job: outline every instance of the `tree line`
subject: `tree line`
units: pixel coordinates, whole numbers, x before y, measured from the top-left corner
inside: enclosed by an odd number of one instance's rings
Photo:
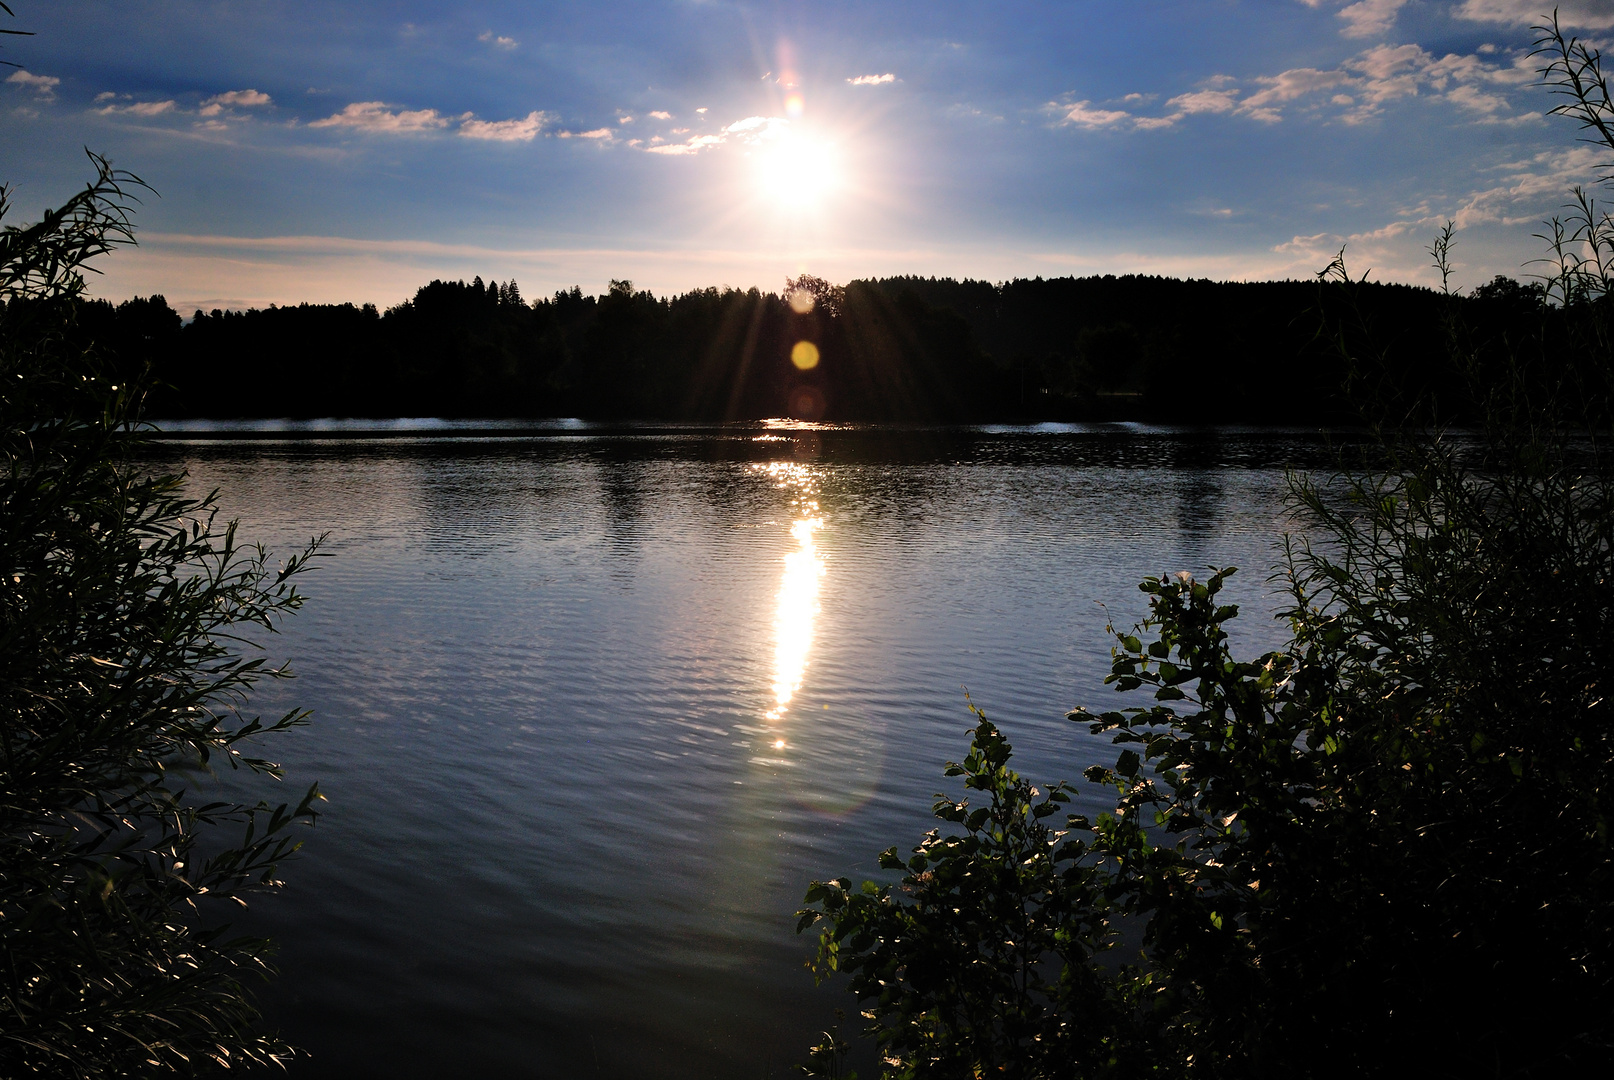
[[[1341,323],[1338,296],[1307,281],[1236,283],[1132,275],[991,282],[917,277],[854,281],[841,287],[804,274],[780,292],[708,288],[662,298],[618,280],[600,297],[574,288],[528,303],[515,282],[432,281],[396,307],[309,304],[242,311],[197,311],[187,322],[159,295],[122,302],[84,301],[78,324],[128,374],[148,372],[155,384],[146,415],[158,418],[449,416],[727,421],[786,416],[825,421],[952,422],[1112,419],[1268,424],[1350,422],[1357,414],[1346,393],[1354,373],[1319,327]],[[1418,393],[1463,382],[1441,364],[1442,294],[1412,285],[1363,283],[1354,302],[1393,354],[1387,368]],[[1468,322],[1497,342],[1539,330],[1545,295],[1540,288],[1501,277],[1461,301]]]

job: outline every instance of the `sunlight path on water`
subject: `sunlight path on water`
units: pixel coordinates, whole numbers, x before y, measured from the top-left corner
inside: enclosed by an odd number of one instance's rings
[[[773,690],[774,706],[764,716],[776,725],[783,717],[795,693],[801,688],[812,649],[815,620],[820,611],[819,600],[820,585],[825,572],[824,558],[815,541],[815,534],[824,527],[817,500],[815,477],[807,467],[797,463],[778,462],[757,466],[776,481],[776,487],[793,492],[791,534],[799,546],[784,557],[784,571],[778,593],[774,625],[775,642]],[[776,733],[771,746],[775,751],[786,748],[786,740]]]

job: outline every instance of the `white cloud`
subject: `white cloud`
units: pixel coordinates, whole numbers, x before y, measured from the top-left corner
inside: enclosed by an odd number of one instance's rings
[[[496,35],[491,31],[485,31],[479,35],[477,40],[505,50],[513,50],[520,44],[517,40],[507,36]]]
[[[217,104],[238,107],[260,107],[272,104],[272,99],[269,94],[252,89],[246,89],[221,93],[208,99],[204,104]]]
[[[1376,112],[1387,102],[1417,94],[1420,78],[1424,76],[1433,57],[1417,45],[1388,46],[1380,45],[1347,62],[1346,66],[1362,77],[1354,86],[1364,103],[1357,116],[1357,120]]]
[[[1289,241],[1275,246],[1271,249],[1276,253],[1299,254],[1314,258],[1326,252],[1335,251],[1344,244],[1344,237],[1329,233],[1319,233],[1307,236],[1295,236]]]
[[[95,111],[104,115],[129,115],[141,117],[152,117],[175,111],[177,107],[174,99],[154,102],[137,102],[126,105],[107,105]]]
[[[789,125],[789,121],[783,118],[754,115],[731,123],[715,134],[699,135],[678,143],[654,143],[641,147],[647,152],[671,156],[684,156],[696,154],[731,141],[742,143],[764,142],[778,137]],[[674,134],[684,134],[689,129],[675,129]],[[637,140],[630,145],[638,145]]]
[[[1285,71],[1275,76],[1258,77],[1254,81],[1262,87],[1243,101],[1243,107],[1250,110],[1265,109],[1292,101],[1307,95],[1336,89],[1351,83],[1351,78],[1344,70],[1321,70],[1313,68],[1298,68]]]
[[[849,78],[845,81],[854,86],[870,86],[891,83],[895,81],[895,76],[891,73],[862,75],[853,78]]]
[[[1171,98],[1166,104],[1180,115],[1206,113],[1223,113],[1232,111],[1238,107],[1238,90],[1200,90]]]
[[[662,110],[655,110],[647,114],[652,118],[665,121],[673,119],[672,113]]]
[[[754,115],[735,122],[723,129],[725,133],[734,135],[744,142],[756,142],[774,138],[788,126],[789,121],[783,118]]]
[[[1420,66],[1422,75],[1437,89],[1445,89],[1448,82],[1507,81],[1504,77],[1492,79],[1490,75],[1494,68],[1476,55],[1461,56],[1451,53],[1436,60],[1430,53],[1415,59],[1414,63]],[[1512,74],[1496,70],[1496,75]]]
[[[1073,124],[1090,129],[1097,129],[1110,126],[1131,118],[1131,114],[1124,111],[1089,108],[1091,102],[1084,100],[1071,105],[1051,103],[1046,107],[1061,113],[1060,124]]]
[[[1247,80],[1241,91],[1237,79],[1221,75],[1203,81],[1197,90],[1168,99],[1166,115],[1135,117],[1133,125],[1144,130],[1168,128],[1194,114],[1228,114],[1271,124],[1282,121],[1286,107],[1303,102],[1308,111],[1331,105],[1341,110],[1336,118],[1355,125],[1377,116],[1390,102],[1427,93],[1466,110],[1471,122],[1515,124],[1533,122],[1539,115],[1533,112],[1514,114],[1504,90],[1534,81],[1533,62],[1527,52],[1493,62],[1477,54],[1436,56],[1415,44],[1397,45],[1381,44],[1368,48],[1335,69],[1297,68]]]
[[[1508,103],[1502,96],[1482,91],[1470,84],[1457,86],[1446,94],[1446,100],[1479,113],[1490,116],[1508,108]]]
[[[351,103],[340,112],[324,119],[311,122],[309,126],[314,128],[345,127],[363,131],[393,133],[418,133],[447,127],[450,121],[433,109],[391,111],[384,102],[373,101]]]
[[[543,111],[532,111],[526,117],[501,121],[487,121],[470,118],[463,119],[458,129],[458,134],[473,139],[508,142],[532,141],[546,124],[552,121],[553,117]]]
[[[481,141],[518,142],[534,140],[555,117],[537,109],[522,117],[499,121],[480,120],[471,112],[448,116],[435,109],[408,110],[395,108],[378,101],[350,103],[339,112],[307,124],[312,128],[348,128],[358,131],[387,134],[417,134],[454,129],[460,136]],[[227,131],[226,120],[242,118],[225,112],[227,107],[257,108],[273,104],[269,95],[253,88],[222,93],[206,99],[194,115],[203,118],[193,126],[197,131]],[[96,111],[102,114],[149,117],[181,111],[173,100],[157,102],[128,102],[130,95],[104,92],[95,101],[108,103]],[[585,138],[609,137],[609,128],[583,134]]]
[[[607,127],[603,127],[583,132],[577,132],[563,131],[558,133],[559,138],[579,138],[595,140],[610,140],[614,134],[613,130]]]
[[[1405,4],[1407,0],[1359,0],[1338,11],[1337,16],[1348,24],[1341,32],[1345,37],[1375,37],[1386,33],[1394,24],[1400,8]]]
[[[1614,5],[1605,0],[1500,0],[1465,0],[1453,13],[1458,17],[1471,20],[1526,26],[1538,25],[1547,19],[1552,8],[1556,8],[1560,25],[1565,28],[1604,29],[1614,26]]]
[[[244,107],[249,108],[266,106],[272,104],[271,95],[252,89],[221,93],[205,100],[199,111],[199,116],[210,117],[220,115],[226,107]]]
[[[32,92],[37,99],[44,101],[54,101],[56,96],[55,91],[61,80],[57,77],[34,74],[21,68],[12,72],[5,81]]]
[[[1518,126],[1535,123],[1544,119],[1543,113],[1531,111],[1523,113],[1505,116],[1501,115],[1488,115],[1477,118],[1476,122],[1489,125]]]
[[[1517,163],[1498,185],[1471,193],[1451,216],[1459,228],[1481,223],[1495,222],[1505,225],[1535,223],[1543,213],[1543,204],[1555,206],[1563,202],[1565,192],[1574,185],[1586,183],[1602,163],[1594,147],[1578,146],[1565,151],[1544,152],[1523,163]]]
[[[715,135],[695,136],[683,143],[650,146],[646,148],[647,152],[673,156],[683,156],[697,153],[710,147],[720,144],[724,141],[723,137]]]

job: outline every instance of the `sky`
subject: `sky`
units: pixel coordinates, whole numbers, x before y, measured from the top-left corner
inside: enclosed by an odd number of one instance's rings
[[[408,0],[7,0],[17,16],[0,24],[35,34],[1,41],[0,120],[0,182],[12,188],[14,226],[63,201],[89,178],[88,147],[154,187],[137,213],[139,247],[105,257],[91,292],[114,300],[161,292],[181,312],[303,302],[399,303],[430,278],[516,279],[529,299],[576,285],[598,294],[617,278],[664,295],[713,285],[777,290],[802,271],[835,281],[902,274],[985,279],[1135,273],[1245,280],[1310,277],[1344,247],[1349,267],[1379,280],[1437,283],[1426,249],[1444,222],[1455,221],[1456,286],[1529,273],[1544,244],[1533,236],[1604,159],[1553,106],[1530,52],[1547,0],[1073,0],[1051,3],[934,0],[425,3]],[[1559,0],[1564,28],[1596,43],[1614,34],[1614,0]]]

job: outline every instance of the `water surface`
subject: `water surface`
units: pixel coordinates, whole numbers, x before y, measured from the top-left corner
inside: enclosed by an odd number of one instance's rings
[[[1251,651],[1280,641],[1267,574],[1278,556],[1285,465],[1325,465],[1329,451],[1307,434],[1064,426],[951,430],[559,427],[421,431],[400,424],[346,438],[341,424],[283,433],[204,425],[153,452],[220,496],[247,536],[283,552],[327,530],[329,558],[305,581],[310,603],[273,645],[300,676],[259,695],[262,709],[307,705],[316,718],[275,746],[293,787],[317,780],[329,801],[282,893],[256,902],[249,923],[280,939],[282,977],[263,993],[269,1015],[309,1056],[292,1067],[294,1077],[586,1076],[664,1078],[782,1077],[849,996],[838,985],[814,989],[792,916],[812,878],[876,876],[876,853],[923,834],[944,761],[962,756],[971,722],[964,690],[1014,741],[1019,769],[1035,779],[1071,778],[1112,753],[1063,714],[1075,704],[1108,705],[1106,615],[1129,627],[1145,610],[1140,577],[1215,564],[1243,567],[1229,589],[1246,608],[1238,641]]]

